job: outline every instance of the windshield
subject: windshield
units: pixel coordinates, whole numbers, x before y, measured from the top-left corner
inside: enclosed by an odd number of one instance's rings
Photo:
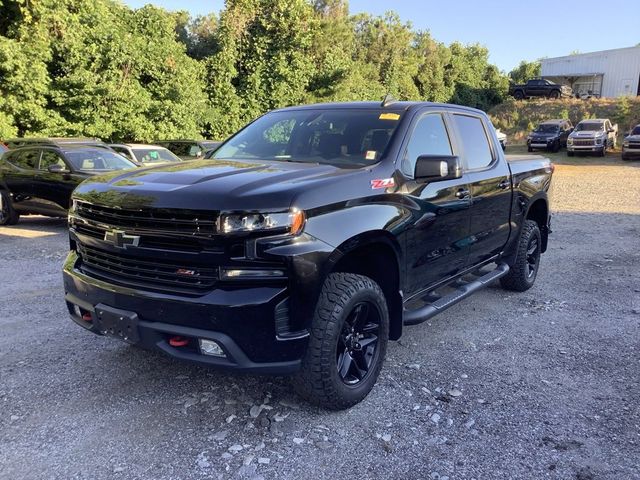
[[[210,157],[217,159],[253,159],[318,163],[354,168],[378,162],[384,153],[403,113],[380,108],[371,110],[337,108],[333,109],[316,109],[292,110],[268,113],[245,128],[216,150]]]
[[[603,123],[587,122],[585,123],[580,123],[576,126],[575,130],[578,131],[599,131],[603,130]]]
[[[200,143],[205,149],[209,150],[215,148],[221,144],[223,142],[211,141],[201,141]]]
[[[558,125],[546,124],[541,124],[536,128],[535,132],[544,133],[554,133],[558,131],[559,130],[559,126]]]
[[[114,152],[103,149],[75,149],[72,151],[67,151],[66,155],[75,170],[97,172],[130,169],[135,168],[135,164],[126,159],[122,156]]]
[[[182,160],[168,150],[164,148],[134,148],[133,151],[134,155],[139,162],[146,163],[169,162],[178,162]]]
[[[640,135],[640,125],[638,126],[637,126],[632,130],[631,135]]]

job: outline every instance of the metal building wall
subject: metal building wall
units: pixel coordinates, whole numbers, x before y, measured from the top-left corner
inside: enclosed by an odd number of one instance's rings
[[[553,58],[542,59],[542,65],[541,76],[546,77],[577,77],[598,74],[604,74],[601,96],[606,97],[616,97],[624,95],[635,96],[639,94],[640,70],[640,46],[620,49],[611,50]]]

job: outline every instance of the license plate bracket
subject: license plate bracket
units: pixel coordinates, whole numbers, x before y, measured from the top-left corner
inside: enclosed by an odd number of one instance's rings
[[[96,323],[101,334],[119,339],[132,344],[138,343],[140,339],[138,328],[139,319],[137,313],[111,307],[101,304],[95,306]]]

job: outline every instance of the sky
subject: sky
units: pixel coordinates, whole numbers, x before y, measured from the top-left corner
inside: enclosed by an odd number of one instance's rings
[[[566,3],[556,0],[526,0],[506,1],[472,0],[396,0],[392,2],[379,0],[349,0],[351,14],[363,12],[379,15],[389,10],[395,10],[404,21],[410,21],[416,30],[429,30],[435,39],[448,44],[454,41],[466,43],[480,43],[489,49],[490,61],[506,72],[518,65],[521,60],[531,61],[544,57],[554,57],[567,55],[574,51],[587,52],[633,46],[640,43],[637,0],[583,0]],[[124,3],[136,8],[149,3],[171,10],[188,10],[193,16],[222,10],[224,0],[125,0]]]

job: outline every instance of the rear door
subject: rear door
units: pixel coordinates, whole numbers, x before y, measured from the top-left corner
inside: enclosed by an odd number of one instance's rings
[[[434,283],[457,274],[466,266],[468,259],[469,216],[471,201],[466,175],[459,179],[428,183],[410,180],[406,184],[409,199],[418,207],[412,212],[411,227],[407,232],[406,245],[407,297],[422,291]],[[404,148],[401,169],[405,176],[413,178],[417,158],[421,155],[457,155],[445,111],[427,110],[421,113],[412,122],[408,139]]]
[[[509,167],[487,123],[482,116],[471,113],[453,113],[451,117],[462,152],[462,157],[466,172],[465,176],[470,186],[471,201],[470,214],[470,234],[469,265],[475,265],[496,255],[501,252],[508,239],[510,232],[511,199],[512,197]]]
[[[19,211],[28,212],[33,203],[31,198],[33,182],[40,155],[40,150],[36,148],[27,148],[8,152],[3,158],[7,164],[3,168],[3,179],[13,197],[14,208]]]

